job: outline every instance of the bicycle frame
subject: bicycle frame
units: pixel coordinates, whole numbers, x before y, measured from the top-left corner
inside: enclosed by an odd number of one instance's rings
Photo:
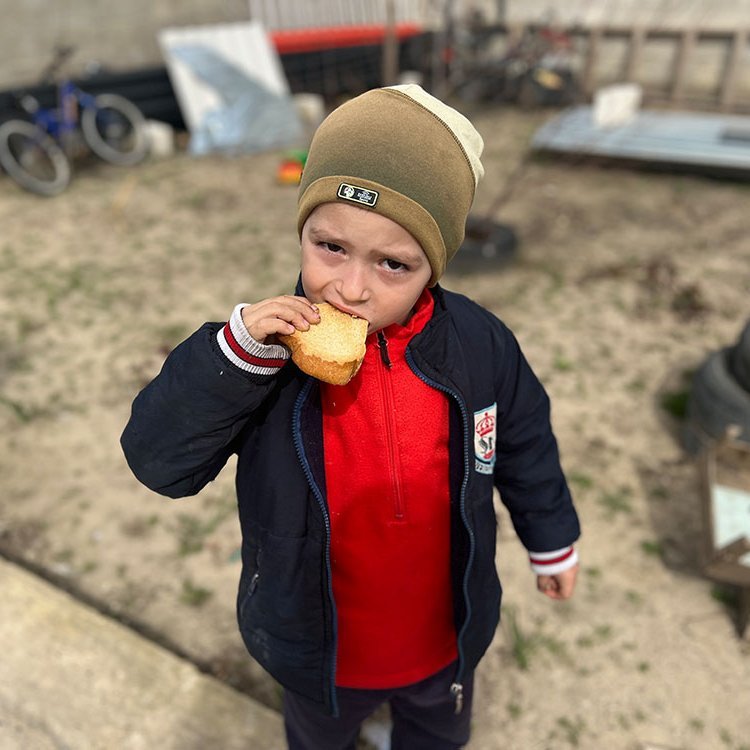
[[[46,132],[58,142],[62,141],[66,135],[76,130],[78,126],[80,108],[95,107],[95,97],[79,88],[71,80],[62,80],[58,86],[57,91],[58,106],[54,108],[45,108],[39,107],[30,111],[29,107],[24,107],[31,116],[34,123]]]

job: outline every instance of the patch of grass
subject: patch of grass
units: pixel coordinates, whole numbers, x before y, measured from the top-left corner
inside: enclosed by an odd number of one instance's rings
[[[690,393],[689,389],[681,389],[681,390],[666,392],[661,395],[660,400],[661,408],[675,419],[682,420],[686,417],[689,398]]]
[[[642,551],[646,554],[650,556],[661,557],[663,552],[662,544],[659,541],[643,540],[640,545]]]
[[[507,704],[506,708],[509,715],[511,719],[516,719],[520,717],[522,713],[522,708],[519,704],[511,702]]]
[[[159,517],[153,514],[149,516],[138,516],[122,523],[120,527],[123,534],[127,536],[136,538],[145,536],[159,523]]]
[[[178,517],[178,548],[180,556],[185,556],[197,553],[203,549],[204,541],[233,510],[233,506],[226,505],[217,509],[212,516],[205,520],[190,514],[185,514]]]
[[[508,627],[511,644],[511,652],[518,667],[523,671],[528,670],[530,663],[531,655],[535,646],[533,638],[526,635],[522,630],[520,626],[514,609],[508,608],[505,613],[505,617]]]
[[[580,489],[590,489],[594,484],[593,479],[588,475],[584,473],[576,471],[571,471],[567,476],[568,481]]]
[[[631,491],[625,487],[617,491],[604,493],[599,499],[599,503],[605,509],[607,517],[610,519],[619,514],[628,514],[632,513],[632,508],[630,500]]]
[[[643,602],[643,595],[637,591],[633,590],[626,590],[625,595],[626,600],[629,604],[640,606]]]
[[[576,717],[572,719],[567,717],[561,717],[557,719],[557,725],[563,733],[564,740],[572,747],[579,747],[580,743],[581,737],[585,729],[585,723],[582,718]]]
[[[524,632],[521,628],[514,608],[505,608],[503,617],[508,626],[508,630],[510,641],[510,648],[513,658],[520,670],[525,671],[530,668],[532,657],[542,649],[553,655],[567,660],[567,653],[565,644],[560,640],[540,631],[529,633]]]
[[[572,370],[574,366],[571,360],[567,358],[563,355],[557,354],[553,362],[553,366],[556,371],[561,372],[566,372]]]
[[[670,495],[669,489],[662,485],[658,485],[651,489],[650,494],[651,499],[660,500],[660,501],[669,499]]]
[[[688,725],[692,731],[698,733],[702,733],[705,728],[705,724],[703,720],[699,718],[693,718],[689,720]]]
[[[183,580],[182,589],[180,595],[180,601],[184,604],[194,607],[202,606],[213,594],[209,589],[196,585],[189,579]]]
[[[576,640],[576,644],[582,648],[590,648],[610,640],[612,636],[612,626],[604,624],[596,626],[590,634],[581,636]]]
[[[638,377],[631,381],[626,385],[627,390],[633,393],[642,393],[646,390],[647,386],[646,381],[642,377]]]
[[[0,395],[0,405],[9,409],[21,423],[28,423],[44,415],[44,410],[37,407],[30,407],[25,405],[19,401],[2,395]]]

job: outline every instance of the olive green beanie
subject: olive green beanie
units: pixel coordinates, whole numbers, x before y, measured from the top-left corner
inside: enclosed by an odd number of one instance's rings
[[[432,269],[429,285],[435,285],[463,241],[466,219],[472,204],[477,184],[484,172],[480,159],[483,147],[482,138],[467,118],[417,86],[412,84],[371,90],[339,106],[321,124],[312,141],[299,188],[297,225],[300,236],[307,217],[320,204],[339,201],[375,211],[395,221],[412,234],[424,250]]]

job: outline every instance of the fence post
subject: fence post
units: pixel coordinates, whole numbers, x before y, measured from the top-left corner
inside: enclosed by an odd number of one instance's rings
[[[738,73],[738,69],[747,45],[748,39],[748,29],[736,30],[733,36],[727,58],[727,62],[724,69],[720,86],[719,105],[722,110],[727,110],[731,109],[734,103]]]
[[[672,81],[669,96],[670,100],[674,103],[679,101],[684,97],[687,66],[696,42],[697,35],[695,29],[683,29],[678,42],[677,52],[673,69]]]
[[[603,34],[602,28],[597,27],[590,27],[588,35],[588,41],[582,77],[582,86],[585,96],[591,96],[596,86],[596,68],[598,60],[599,49]]]

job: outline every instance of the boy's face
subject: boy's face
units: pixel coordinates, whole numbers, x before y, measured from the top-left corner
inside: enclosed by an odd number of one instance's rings
[[[406,229],[387,217],[359,207],[340,203],[325,203],[316,207],[303,225],[301,245],[302,257],[301,261],[302,281],[308,299],[313,302],[327,302],[344,311],[368,320],[368,334],[394,323],[405,325],[415,304],[431,277],[431,269],[427,258],[418,242]]]

